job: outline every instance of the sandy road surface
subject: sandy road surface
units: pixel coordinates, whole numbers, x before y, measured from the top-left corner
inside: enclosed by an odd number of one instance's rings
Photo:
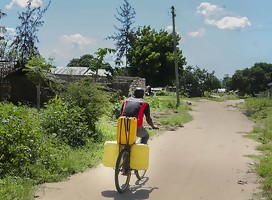
[[[257,144],[253,141],[242,136],[252,129],[253,124],[233,106],[238,101],[219,102],[204,101],[194,102],[192,108],[193,121],[176,131],[168,132],[150,141],[150,166],[147,174],[147,178],[142,182],[137,182],[135,176],[132,176],[130,190],[121,195],[116,192],[114,184],[114,170],[101,165],[84,173],[73,176],[67,181],[58,183],[45,184],[36,194],[38,200],[94,200],[98,199],[119,200],[137,200],[141,199],[164,200],[246,200],[251,199],[253,193],[258,192],[257,176],[250,170],[253,160],[244,155],[258,154],[255,150]]]

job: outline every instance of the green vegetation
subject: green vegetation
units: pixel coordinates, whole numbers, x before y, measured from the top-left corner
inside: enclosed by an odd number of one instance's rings
[[[6,200],[15,200],[13,199],[27,200],[32,199],[34,194],[34,186],[46,182],[50,182],[62,180],[72,174],[81,172],[100,163],[102,159],[104,142],[108,140],[115,140],[116,135],[116,118],[113,117],[112,108],[116,101],[113,97],[112,92],[98,84],[92,82],[92,88],[86,87],[79,87],[79,84],[87,84],[85,80],[82,82],[71,83],[61,90],[63,93],[48,102],[40,111],[23,105],[16,106],[10,103],[0,103],[0,190],[1,199]],[[179,126],[185,123],[191,119],[187,112],[190,108],[185,104],[181,104],[179,109],[175,109],[175,96],[155,96],[146,98],[150,103],[151,109],[155,124],[159,124],[162,129],[166,125],[173,127]],[[159,133],[154,130],[149,130],[151,136]],[[93,117],[90,123],[90,118],[95,112],[99,117]],[[93,100],[97,103],[92,104]],[[112,98],[112,102],[108,100]]]
[[[237,70],[232,77],[225,77],[224,79],[226,84],[226,88],[229,90],[239,90],[240,95],[243,96],[245,95],[256,96],[259,92],[264,91],[269,89],[268,85],[271,81],[272,69],[272,64],[264,63],[255,63],[252,67],[248,67],[243,69],[244,70]]]
[[[214,75],[215,73],[214,71],[211,73],[204,69],[200,69],[199,67],[186,66],[182,71],[179,76],[180,82],[180,86],[181,86],[180,90],[183,94],[184,96],[191,97],[197,97],[208,96],[212,91],[212,90],[220,88],[221,83],[220,82],[218,78]]]
[[[173,34],[169,33],[165,30],[156,31],[149,26],[143,26],[136,31],[133,35],[133,39],[131,43],[131,47],[128,52],[127,59],[130,64],[128,68],[128,74],[131,76],[141,77],[146,79],[146,84],[155,87],[160,87],[168,85],[172,85],[175,80],[175,70],[169,70],[174,64],[175,59],[173,41]],[[179,64],[178,67],[179,74],[183,73],[182,72],[182,66],[186,64],[184,56],[182,55],[182,51],[177,45],[177,59]],[[177,33],[177,41],[179,42],[181,38]]]
[[[180,126],[189,121],[193,119],[192,118],[188,113],[189,108],[190,109],[188,105],[182,102],[178,109],[176,109],[176,97],[172,95],[169,96],[159,96],[147,97],[146,99],[150,104],[154,117],[158,123],[164,126],[168,126],[173,127]]]
[[[257,173],[263,178],[262,181],[263,189],[266,199],[272,200],[272,111],[272,103],[271,99],[266,99],[248,98],[242,108],[247,116],[248,116],[257,123],[250,137],[260,142],[260,145],[256,148],[262,152],[262,154],[256,158],[257,163],[256,168]]]

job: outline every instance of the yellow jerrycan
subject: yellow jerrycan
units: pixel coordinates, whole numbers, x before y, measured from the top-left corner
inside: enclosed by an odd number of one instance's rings
[[[145,144],[133,144],[131,148],[130,166],[133,169],[140,170],[144,170],[148,169],[149,163],[149,146]]]
[[[106,141],[104,144],[103,160],[102,162],[105,167],[115,167],[117,158],[120,150],[120,145],[115,141]]]
[[[137,123],[137,118],[133,117],[126,117],[122,116],[118,118],[117,135],[117,143],[120,144],[124,145],[127,144],[131,145],[135,143],[136,141]]]

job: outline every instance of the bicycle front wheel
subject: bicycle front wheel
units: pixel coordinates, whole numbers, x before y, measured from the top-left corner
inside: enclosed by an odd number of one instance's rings
[[[124,149],[119,153],[117,160],[115,170],[115,184],[116,188],[119,193],[122,193],[128,188],[131,175],[131,173],[129,165],[129,157],[130,155],[128,150]]]
[[[135,174],[138,180],[139,180],[143,179],[146,173],[146,170],[135,170]]]

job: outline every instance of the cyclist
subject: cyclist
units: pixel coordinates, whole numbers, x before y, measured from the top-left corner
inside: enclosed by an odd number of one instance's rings
[[[150,108],[148,102],[143,99],[144,95],[145,92],[143,88],[137,87],[134,91],[133,96],[125,99],[122,105],[121,112],[121,116],[132,117],[136,117],[137,119],[137,137],[141,137],[141,143],[146,144],[147,144],[149,137],[149,135],[147,131],[143,126],[143,119],[145,115],[146,121],[149,125],[150,125],[152,129],[159,129],[153,123],[153,121],[150,115]]]

